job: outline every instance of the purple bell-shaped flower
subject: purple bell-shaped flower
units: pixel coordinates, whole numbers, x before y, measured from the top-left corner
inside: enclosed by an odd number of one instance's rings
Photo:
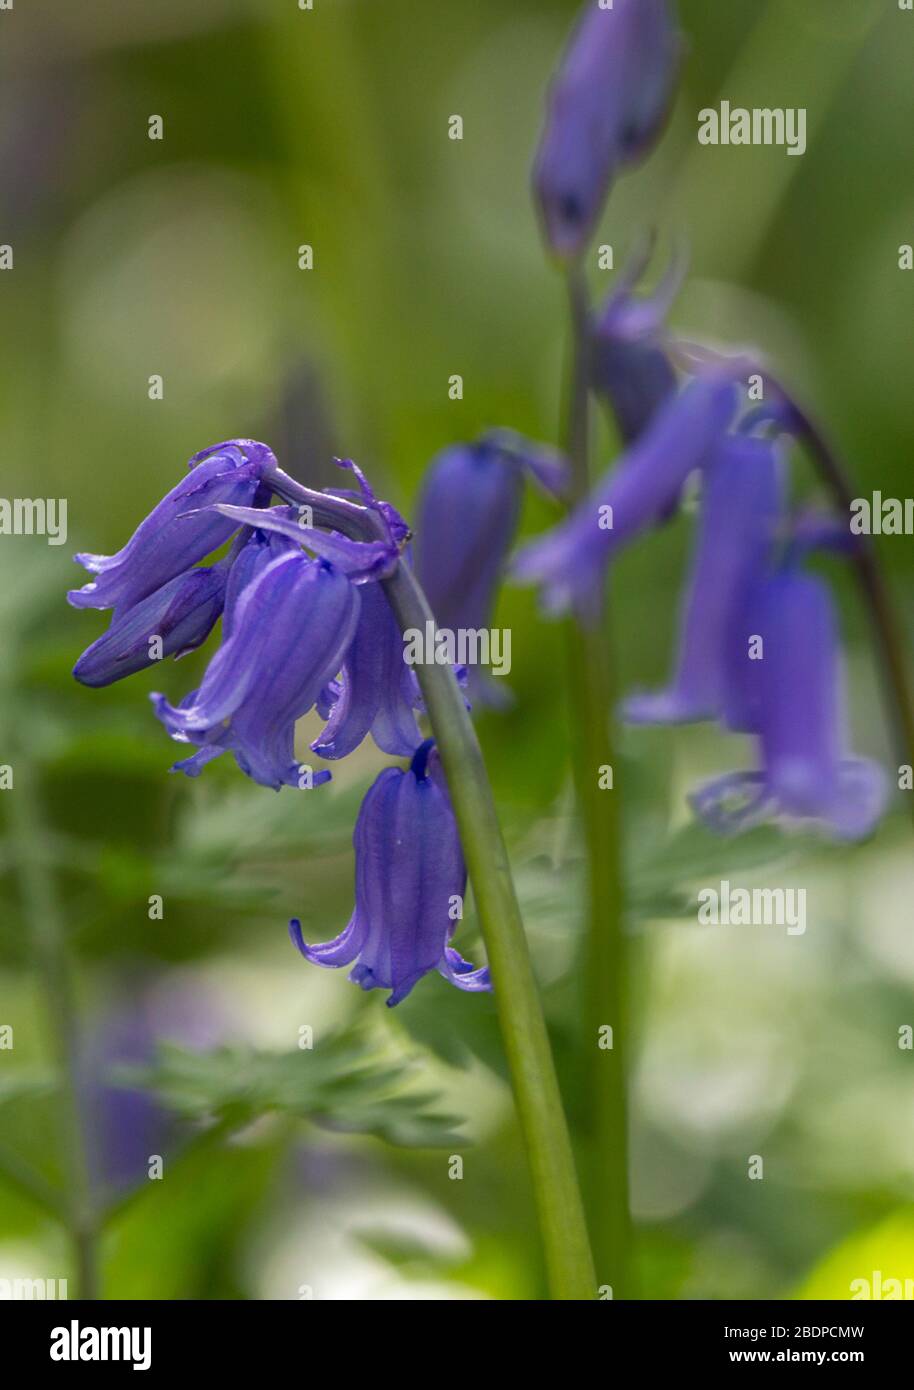
[[[381,772],[365,796],[354,831],[356,898],[355,909],[347,927],[336,939],[319,945],[306,945],[297,918],[290,923],[291,939],[308,961],[328,968],[353,964],[349,978],[364,989],[390,989],[389,1007],[400,1003],[423,976],[435,969],[461,990],[478,991],[491,989],[488,968],[475,969],[448,944],[461,914],[466,882],[466,871],[454,815],[431,739],[417,748],[409,769],[389,768]]]

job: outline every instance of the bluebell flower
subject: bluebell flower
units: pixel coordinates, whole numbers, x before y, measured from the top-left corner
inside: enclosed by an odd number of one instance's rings
[[[270,493],[260,482],[277,464],[267,446],[249,440],[235,440],[211,447],[192,457],[189,474],[145,518],[126,545],[113,556],[79,554],[74,558],[97,577],[83,588],[69,592],[68,601],[77,608],[117,608],[121,614],[218,549],[238,528],[238,523],[211,509],[216,502],[246,505],[254,501],[266,504]]]
[[[616,0],[611,9],[600,8],[596,0],[589,0],[550,88],[546,122],[535,161],[533,183],[548,245],[557,255],[568,258],[580,252],[591,236],[615,176],[620,170],[644,157],[661,131],[672,99],[682,46],[667,0]]]
[[[466,871],[454,815],[444,781],[429,739],[416,750],[409,769],[389,768],[381,772],[364,798],[354,831],[356,904],[348,926],[335,940],[311,947],[303,941],[300,921],[290,922],[291,939],[308,961],[328,968],[354,964],[349,978],[364,989],[390,989],[389,1007],[401,1002],[423,976],[435,969],[458,988],[472,992],[491,989],[488,968],[473,969],[449,944],[466,888]]]
[[[697,815],[711,828],[722,833],[735,833],[770,820],[817,824],[841,840],[857,840],[870,834],[885,810],[889,785],[884,771],[872,761],[848,755],[842,658],[834,608],[828,586],[819,578],[791,567],[772,576],[754,590],[751,605],[742,621],[741,644],[742,662],[755,667],[756,695],[748,721],[757,725],[761,770],[728,774],[698,789],[689,799]]]
[[[360,588],[361,607],[358,624],[338,681],[333,682],[318,709],[329,720],[318,739],[310,745],[320,757],[333,760],[345,757],[357,747],[369,733],[378,747],[392,756],[409,757],[421,739],[415,712],[420,699],[415,674],[404,662],[404,643],[392,609],[378,584],[370,583]]]
[[[511,568],[518,581],[539,583],[545,608],[554,614],[574,609],[583,620],[593,623],[599,614],[608,563],[621,548],[669,516],[690,473],[705,463],[727,430],[737,410],[738,390],[730,376],[712,373],[695,379],[664,405],[649,428],[622,457],[618,465],[564,522],[520,551]]]
[[[224,561],[210,567],[195,567],[169,581],[158,590],[122,612],[116,611],[106,632],[86,649],[75,664],[73,674],[78,681],[90,687],[103,687],[146,668],[158,659],[169,656],[179,657],[199,647],[206,639],[222,612],[229,569],[229,563]],[[160,638],[161,650],[155,654],[152,644],[154,638]]]
[[[509,554],[518,526],[525,476],[531,476],[548,493],[559,497],[567,485],[567,465],[556,453],[507,431],[492,431],[472,444],[459,444],[442,450],[428,466],[417,507],[416,538],[416,571],[439,628],[467,632],[488,628]],[[503,705],[509,697],[502,685],[476,666],[466,673],[470,702]]]
[[[294,723],[312,708],[338,671],[357,627],[360,600],[357,588],[327,561],[310,559],[294,547],[269,560],[270,547],[260,542],[250,562],[242,555],[235,564],[247,563],[253,575],[227,607],[224,640],[208,667],[200,687],[175,708],[161,695],[152,695],[156,713],[173,737],[198,745],[199,752],[176,766],[189,775],[196,775],[205,764],[229,749],[243,772],[262,785],[273,787],[309,785],[294,757]],[[310,785],[327,780],[328,773],[317,773]]]
[[[665,318],[680,286],[685,266],[684,260],[674,261],[660,283],[650,295],[638,297],[633,292],[646,264],[647,247],[622,272],[595,321],[591,339],[591,377],[594,390],[609,402],[624,445],[633,444],[653,420],[662,406],[676,394],[677,378],[664,341]]]
[[[623,703],[623,717],[632,723],[675,723],[717,718],[723,714],[735,643],[743,642],[743,633],[734,631],[737,617],[743,613],[751,587],[761,579],[770,564],[783,504],[783,465],[774,442],[738,434],[727,436],[714,451],[704,469],[700,526],[692,572],[682,615],[677,666],[670,689],[654,694],[636,694]]]

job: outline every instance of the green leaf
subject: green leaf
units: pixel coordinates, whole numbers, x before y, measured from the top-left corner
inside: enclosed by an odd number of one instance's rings
[[[446,1147],[456,1142],[459,1118],[438,1112],[434,1094],[411,1087],[412,1059],[382,1055],[380,1048],[362,1036],[338,1033],[316,1043],[315,1048],[277,1054],[244,1047],[226,1047],[202,1054],[169,1044],[161,1047],[151,1067],[120,1072],[121,1085],[147,1087],[161,1103],[187,1120],[210,1120],[240,1128],[267,1113],[285,1113],[339,1131],[370,1134],[402,1147]]]
[[[723,870],[729,875],[796,857],[797,841],[787,840],[780,831],[770,827],[761,827],[734,838],[720,837],[694,821],[669,838],[651,844],[646,851],[633,845],[632,895],[636,899],[648,889],[675,888],[687,882],[705,878]]]

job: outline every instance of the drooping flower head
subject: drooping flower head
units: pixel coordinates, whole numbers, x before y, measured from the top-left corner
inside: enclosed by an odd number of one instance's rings
[[[884,771],[872,761],[848,756],[843,671],[835,611],[828,586],[819,578],[790,567],[770,577],[755,590],[739,630],[743,662],[755,665],[757,698],[750,707],[759,732],[760,771],[728,774],[697,790],[690,799],[697,815],[712,828],[723,833],[734,833],[777,817],[793,822],[815,822],[840,839],[857,840],[871,833],[886,807],[888,787]]]
[[[782,461],[773,442],[733,433],[721,441],[704,466],[700,526],[693,567],[683,609],[676,670],[670,688],[659,693],[634,695],[624,702],[623,717],[633,723],[676,723],[721,717],[727,700],[727,684],[735,657],[734,644],[742,641],[742,633],[734,630],[745,609],[752,586],[762,580],[769,565],[783,504]]]
[[[681,53],[681,40],[666,0],[615,0],[611,8],[588,0],[550,90],[547,116],[534,167],[533,184],[547,242],[554,253],[566,258],[579,254],[591,236],[614,179],[623,168],[643,158],[659,135],[670,106]]]
[[[73,674],[86,685],[102,686],[143,669],[166,656],[180,656],[200,645],[223,613],[222,643],[199,687],[173,706],[161,695],[152,696],[158,713],[175,740],[196,745],[198,751],[175,766],[191,776],[229,749],[244,772],[263,785],[317,785],[331,776],[298,769],[293,758],[294,721],[315,704],[331,724],[320,744],[327,756],[344,756],[370,731],[385,751],[407,756],[421,738],[414,713],[420,702],[415,678],[405,665],[399,631],[377,583],[393,572],[408,536],[407,525],[391,505],[376,498],[363,473],[350,461],[337,461],[355,478],[356,490],[313,492],[282,473],[266,445],[237,439],[204,450],[191,460],[192,473],[153,510],[117,557],[78,556],[102,578],[68,597],[77,606],[116,606],[109,629],[79,657]],[[195,563],[235,534],[227,557],[208,567]],[[270,507],[271,494],[306,499]],[[360,588],[365,588],[368,621],[360,624]]]
[[[711,374],[695,379],[664,405],[651,425],[600,484],[563,523],[519,552],[512,569],[518,581],[539,583],[546,611],[560,613],[573,609],[585,622],[594,622],[600,610],[607,567],[614,554],[670,514],[690,473],[705,463],[726,432],[737,409],[737,387],[728,375]]]
[[[390,989],[389,1007],[400,1003],[422,977],[434,969],[463,991],[479,991],[491,988],[488,968],[475,969],[449,945],[461,909],[466,885],[466,872],[454,815],[431,739],[418,747],[408,769],[388,768],[381,772],[364,798],[354,832],[356,903],[349,924],[335,940],[318,945],[305,944],[298,919],[290,922],[291,939],[308,961],[328,968],[353,964],[349,978],[363,989]]]

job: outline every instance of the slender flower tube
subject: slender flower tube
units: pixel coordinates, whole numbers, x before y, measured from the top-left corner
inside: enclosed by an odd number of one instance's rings
[[[638,256],[622,271],[619,282],[612,290],[594,324],[590,356],[592,385],[597,394],[605,398],[611,407],[625,446],[633,444],[650,424],[664,404],[675,395],[677,387],[676,375],[663,341],[663,330],[666,317],[680,286],[685,266],[684,260],[674,261],[656,289],[649,296],[635,297],[633,290],[644,269],[644,254]]]
[[[205,763],[229,748],[242,771],[263,786],[302,785],[302,773],[294,758],[294,725],[316,702],[339,669],[358,622],[359,594],[349,580],[325,561],[315,561],[294,550],[268,562],[239,595],[230,619],[228,634],[209,665],[199,690],[175,708],[161,695],[151,696],[158,716],[173,737],[200,745],[200,752],[177,766],[188,775],[196,775]],[[309,784],[327,780],[328,774],[317,774]]]
[[[593,625],[599,615],[606,572],[610,559],[625,545],[668,516],[689,474],[706,462],[731,423],[737,409],[737,389],[730,377],[711,375],[695,379],[663,407],[653,424],[598,486],[561,525],[521,550],[514,562],[513,573],[520,582],[539,582],[546,611],[561,613],[573,608],[587,625]]]
[[[488,968],[473,969],[449,944],[465,894],[466,871],[455,819],[444,780],[429,739],[416,750],[409,769],[389,768],[381,772],[364,798],[354,832],[356,888],[356,907],[347,928],[333,941],[312,947],[304,943],[299,920],[290,922],[290,938],[309,962],[327,967],[339,967],[355,962],[348,978],[365,990],[380,988],[392,990],[387,1002],[391,1008],[403,1000],[422,977],[434,969],[463,991],[490,990]]]
[[[214,503],[246,504],[254,501],[266,503],[270,495],[260,482],[277,465],[269,448],[254,441],[234,440],[207,449],[191,458],[191,473],[168,494],[141,523],[128,543],[113,556],[78,554],[75,559],[98,578],[80,589],[68,592],[68,601],[76,608],[118,608],[121,614],[217,549],[238,529],[238,523],[210,509]]]
[[[690,583],[683,611],[677,668],[670,688],[659,693],[634,695],[623,703],[623,717],[631,723],[679,723],[720,717],[723,710],[727,686],[728,652],[741,635],[734,634],[734,614],[742,612],[752,583],[762,576],[769,562],[782,507],[782,463],[773,442],[732,434],[719,445],[705,469],[701,523]]]
[[[559,493],[564,485],[565,469],[559,460],[519,441],[509,444],[504,435],[495,432],[472,444],[460,444],[441,451],[428,467],[417,508],[416,572],[439,624],[452,630],[483,626],[488,622],[507,555],[518,525],[525,471],[530,471],[549,492]]]
[[[616,0],[611,9],[589,0],[551,87],[546,122],[535,161],[533,183],[547,243],[554,253],[564,258],[578,254],[589,240],[617,172],[643,158],[659,135],[671,103],[682,46],[667,0]]]
[[[561,465],[522,443],[494,433],[474,443],[451,446],[437,455],[427,471],[417,509],[416,538],[416,572],[439,626],[450,631],[476,631],[489,625],[508,554],[518,527],[525,471],[530,470],[551,492],[561,488],[564,479]],[[467,674],[471,703],[504,704],[507,692],[475,666]]]
[[[117,611],[107,631],[82,653],[72,672],[76,679],[89,687],[103,687],[146,668],[165,656],[180,656],[200,646],[206,639],[222,612],[229,568],[225,561],[213,566],[193,568],[169,581],[161,588],[121,613]],[[155,638],[161,639],[161,651],[155,652],[153,643]]]
[[[360,588],[361,610],[353,641],[346,655],[339,682],[333,685],[327,695],[328,722],[319,738],[311,744],[312,750],[326,759],[340,759],[355,750],[369,732],[381,750],[393,756],[409,757],[421,739],[414,711],[420,699],[415,677],[404,661],[404,643],[389,604],[378,584],[366,584]]]
[[[755,595],[753,617],[758,623],[742,650],[745,662],[756,660],[758,669],[760,771],[728,774],[698,789],[690,799],[697,815],[714,831],[733,834],[771,819],[818,823],[839,839],[858,840],[871,833],[885,809],[889,785],[884,771],[870,760],[848,757],[842,662],[834,608],[828,587],[817,577],[789,569],[771,577]]]

